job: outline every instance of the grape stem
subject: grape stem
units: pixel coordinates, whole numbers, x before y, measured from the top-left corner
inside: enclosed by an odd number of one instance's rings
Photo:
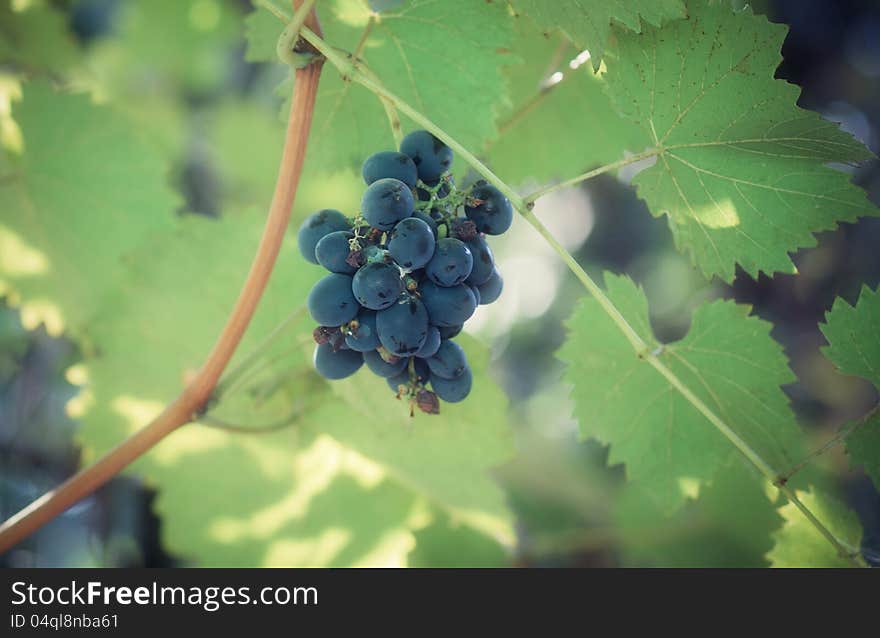
[[[601,288],[555,238],[532,211],[535,200],[544,195],[662,153],[665,149],[658,147],[598,168],[566,181],[540,190],[524,198],[519,195],[466,148],[430,119],[383,86],[375,76],[369,77],[359,70],[351,55],[340,51],[330,45],[311,29],[304,27],[300,35],[329,61],[345,79],[361,85],[382,99],[391,103],[403,114],[445,143],[488,182],[492,184],[508,198],[512,205],[539,234],[546,240],[631,344],[637,357],[652,367],[687,401],[699,412],[789,501],[801,512],[808,521],[835,549],[839,556],[858,567],[865,567],[866,563],[857,550],[838,538],[800,499],[776,470],[729,425],[696,395],[661,359],[662,352],[655,352],[633,328]],[[258,0],[258,4],[267,8],[281,18],[286,20],[286,14],[266,0]]]
[[[197,420],[241,340],[267,284],[285,235],[302,170],[323,61],[318,60],[302,69],[297,69],[286,136],[275,189],[262,238],[239,296],[215,345],[197,374],[176,399],[167,406],[161,414],[88,467],[80,471],[56,488],[36,500],[0,525],[0,555],[100,487],[167,436],[183,425]],[[306,20],[310,33],[317,37],[321,30],[316,14],[313,8]],[[293,0],[294,10],[300,6],[300,0]]]

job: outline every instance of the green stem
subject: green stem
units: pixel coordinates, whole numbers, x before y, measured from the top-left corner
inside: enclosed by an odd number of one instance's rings
[[[300,67],[307,61],[310,56],[304,56],[294,51],[295,45],[299,38],[299,32],[316,1],[317,0],[304,0],[289,23],[284,29],[280,35],[276,44],[276,52],[279,58],[284,62],[294,68]]]
[[[626,320],[601,288],[580,265],[574,258],[556,239],[537,217],[532,210],[525,208],[517,209],[530,225],[534,227],[537,231],[551,246],[587,290],[598,302],[603,309],[626,337],[637,353],[644,353],[648,348],[644,341]]]
[[[653,157],[662,153],[664,148],[653,148],[643,152],[597,168],[562,182],[540,189],[525,197],[524,200],[527,205],[532,204],[539,198],[551,193],[577,184],[600,175],[643,160]]]
[[[535,199],[540,196],[661,153],[663,149],[659,147],[599,168],[562,183],[544,189],[526,198],[521,197],[477,158],[435,123],[379,83],[363,75],[351,61],[351,56],[338,51],[305,26],[301,29],[301,36],[328,60],[346,78],[363,86],[372,92],[392,102],[396,108],[446,144],[485,179],[505,195],[514,207],[545,239],[631,343],[637,355],[653,367],[690,403],[790,501],[800,510],[807,519],[841,556],[857,566],[865,566],[863,559],[837,537],[798,499],[797,495],[780,480],[780,475],[744,440],[681,381],[648,347],[602,290],[532,212]],[[269,4],[268,0],[260,0],[261,5]]]

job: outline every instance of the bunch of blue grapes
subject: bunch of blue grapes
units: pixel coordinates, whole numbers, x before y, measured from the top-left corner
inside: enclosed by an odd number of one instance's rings
[[[392,391],[430,415],[438,413],[441,400],[451,403],[463,401],[471,391],[472,373],[463,349],[453,340],[479,305],[495,302],[504,286],[485,236],[503,234],[510,226],[514,215],[509,200],[495,187],[480,180],[467,189],[457,189],[449,171],[454,155],[449,147],[427,131],[415,131],[404,137],[399,152],[385,151],[369,156],[361,171],[366,185],[359,214],[352,220],[336,210],[324,209],[306,218],[298,233],[299,249],[306,260],[323,266],[330,273],[317,282],[306,300],[309,312],[318,325],[313,334],[317,345],[313,361],[318,373],[328,379],[342,379],[355,373],[365,364],[374,373],[386,379]]]

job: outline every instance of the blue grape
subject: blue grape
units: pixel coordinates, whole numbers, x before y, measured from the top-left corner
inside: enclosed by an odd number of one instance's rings
[[[427,358],[433,356],[439,348],[441,341],[440,329],[433,325],[429,325],[426,339],[424,344],[414,356],[421,358]]]
[[[365,220],[373,227],[385,231],[391,231],[399,221],[410,216],[414,209],[414,201],[412,193],[408,186],[399,180],[391,178],[384,178],[376,181],[366,189],[361,202],[361,211]]]
[[[427,312],[422,302],[414,297],[401,303],[395,304],[388,308],[377,313],[376,322],[377,332],[381,343],[388,352],[398,356],[410,356],[416,353],[424,344],[427,338],[429,321]]]
[[[450,287],[444,287],[438,286],[429,279],[420,284],[420,290],[421,298],[428,312],[431,322],[439,328],[457,326],[463,324],[473,313],[476,308],[476,301],[474,295],[467,286],[461,285]]]
[[[352,292],[352,276],[334,273],[326,276],[317,282],[310,292],[307,301],[307,307],[312,317],[320,326],[340,326],[348,322],[356,316],[359,310],[359,306]]]
[[[501,293],[503,288],[503,280],[497,270],[493,270],[491,277],[484,283],[477,287],[481,297],[481,304],[484,305],[490,304],[497,300]]]
[[[437,241],[434,254],[425,268],[427,276],[435,283],[441,286],[450,287],[460,284],[470,275],[473,264],[473,258],[470,250],[463,242],[455,238],[447,237]]]
[[[396,265],[379,262],[374,262],[360,268],[354,276],[352,283],[352,290],[357,301],[366,308],[374,310],[382,310],[394,304],[403,291],[403,283],[401,279],[399,270]]]
[[[408,358],[401,357],[395,363],[387,363],[376,350],[363,353],[363,359],[369,369],[378,376],[386,378],[392,377],[399,374],[406,369]]]
[[[494,256],[488,244],[482,235],[478,235],[465,243],[472,253],[473,259],[473,266],[470,274],[465,282],[471,286],[477,286],[486,282],[492,274],[494,267]]]
[[[396,375],[386,378],[386,381],[393,392],[398,393],[400,389],[400,386],[408,386],[410,382],[409,370],[404,369],[403,371]]]
[[[430,226],[421,219],[410,217],[399,222],[391,233],[388,243],[388,251],[391,256],[401,267],[412,270],[422,268],[430,261],[435,250],[435,236]]]
[[[413,360],[413,369],[417,383],[426,384],[431,380],[431,371],[427,363],[424,359],[419,359],[417,358]]]
[[[456,403],[465,399],[470,392],[472,384],[472,373],[469,367],[466,366],[463,372],[458,376],[452,379],[446,379],[435,374],[431,377],[431,386],[438,398],[449,403]]]
[[[348,264],[346,260],[351,252],[349,242],[354,236],[353,232],[345,231],[336,231],[324,236],[315,247],[315,254],[319,264],[331,272],[352,275],[358,269]]]
[[[499,235],[503,233],[510,227],[513,217],[512,207],[508,199],[495,187],[481,180],[476,184],[471,193],[471,197],[481,202],[474,206],[465,206],[465,212],[468,218],[475,223],[478,231],[493,235]]]
[[[463,324],[456,325],[440,327],[438,329],[440,335],[443,340],[447,339],[451,339],[460,334],[463,328]]]
[[[426,223],[432,231],[435,242],[438,237],[438,231],[437,222],[428,212],[417,210],[413,213],[412,217],[420,220]]]
[[[357,329],[354,334],[345,335],[345,343],[353,350],[364,352],[374,350],[381,345],[376,328],[376,312],[368,309],[362,309],[359,313],[356,318],[358,325]]]
[[[428,366],[434,376],[450,379],[458,377],[464,372],[468,365],[464,350],[456,343],[450,340],[443,340],[436,354],[426,360]]]
[[[465,283],[474,295],[476,302],[477,306],[481,305],[481,301],[482,297],[478,286],[468,284],[466,281]]]
[[[412,158],[418,170],[418,175],[424,182],[429,183],[440,178],[451,166],[453,158],[453,152],[446,144],[427,131],[419,130],[408,134],[403,140],[400,147],[400,151]]]
[[[304,220],[298,232],[298,246],[301,253],[306,260],[315,264],[319,263],[315,254],[316,245],[326,235],[333,232],[351,229],[351,223],[341,212],[331,209],[324,209],[311,215]]]
[[[347,349],[334,351],[329,342],[317,346],[314,353],[314,365],[318,373],[325,379],[336,380],[345,378],[355,373],[361,366],[364,360],[362,353]]]
[[[387,178],[394,178],[404,183],[411,188],[415,187],[418,179],[417,168],[410,157],[402,153],[394,151],[386,151],[373,154],[364,162],[361,173],[366,184],[370,185],[380,179]]]

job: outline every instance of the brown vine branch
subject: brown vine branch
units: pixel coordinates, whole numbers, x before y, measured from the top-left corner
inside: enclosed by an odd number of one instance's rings
[[[297,69],[284,147],[274,194],[262,237],[243,287],[225,326],[197,376],[161,414],[133,435],[108,452],[93,464],[74,475],[57,488],[42,496],[0,525],[0,554],[6,551],[100,487],[176,429],[195,420],[197,414],[207,402],[236,349],[254,313],[264,291],[280,250],[291,213],[303,165],[323,60],[319,60],[303,69]],[[321,32],[317,17],[313,9],[306,21],[312,31]],[[293,0],[295,10],[302,0]]]

